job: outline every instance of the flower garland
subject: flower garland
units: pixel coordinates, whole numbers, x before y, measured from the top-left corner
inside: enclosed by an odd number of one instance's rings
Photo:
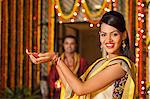
[[[137,0],[136,3],[137,1],[136,8],[136,42],[135,44],[136,48],[135,52],[136,50],[136,63],[138,74],[138,78],[137,76],[138,82],[138,90],[139,98],[145,99],[146,97],[146,71],[145,69],[146,65],[145,66],[146,59],[145,54],[146,52],[145,47],[145,43],[146,39],[145,41],[146,35],[145,36],[146,32],[145,21],[146,12],[145,14],[145,9],[146,5],[143,2],[143,0]]]
[[[75,0],[75,2],[73,6],[72,11],[68,14],[64,14],[61,8],[60,4],[60,0],[55,0],[55,4],[56,4],[55,8],[57,9],[59,15],[57,16],[59,16],[63,19],[67,19],[65,20],[69,19],[74,16],[74,11],[75,13],[78,9],[79,4],[79,0]]]
[[[108,2],[107,0],[104,0],[102,5],[100,9],[96,13],[92,13],[89,8],[86,1],[84,0],[75,0],[75,2],[70,13],[69,14],[65,14],[62,10],[60,3],[60,0],[55,0],[55,8],[57,9],[57,13],[59,17],[61,23],[63,20],[69,20],[71,19],[73,21],[77,15],[78,12],[77,12],[80,5],[80,3],[85,11],[85,17],[87,18],[88,22],[92,23],[93,24],[98,24],[98,21],[97,20],[93,20],[93,17],[94,19],[99,17],[100,16],[105,12],[103,11],[110,11],[112,8],[111,1]]]
[[[107,5],[107,1],[105,0],[103,2],[102,6],[97,13],[93,13],[95,14],[91,13],[91,11],[89,9],[87,4],[85,0],[83,0],[82,3],[83,8],[85,9],[86,13],[89,17],[99,17],[103,11],[103,10],[106,6]]]
[[[146,15],[147,20],[146,18],[147,21],[148,19],[147,26],[146,30],[147,28],[146,32],[147,30],[148,32],[146,36],[146,43],[147,51],[148,55],[146,65],[146,71],[147,69],[146,74],[146,83],[147,91],[146,89],[148,96],[149,94],[149,99],[150,97],[150,59],[149,61],[150,55],[150,28],[149,30],[150,26],[150,18],[149,20],[150,14],[150,2],[147,2],[148,8],[146,12],[147,12],[147,17]]]
[[[97,14],[99,13],[100,15],[98,16],[97,17],[98,17],[104,14],[105,11],[106,12],[106,11],[110,11],[112,9],[111,1],[110,2],[105,2],[106,3],[105,6],[104,6],[104,4],[103,5],[104,7],[103,7],[99,10],[99,12],[97,12]],[[99,23],[99,20],[93,20],[93,17],[90,17],[88,14],[85,14],[85,15],[88,18],[88,22],[92,23],[92,24],[98,24]],[[86,8],[85,11],[87,11]],[[94,15],[93,13],[92,15]],[[96,18],[96,15],[95,18]],[[88,8],[87,8],[88,9]],[[101,12],[100,11],[101,11]]]
[[[147,37],[146,44],[149,45],[150,43],[150,37]]]

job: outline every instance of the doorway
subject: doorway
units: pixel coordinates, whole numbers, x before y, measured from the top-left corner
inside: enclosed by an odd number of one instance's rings
[[[54,41],[57,41],[56,48],[57,51],[61,53],[63,52],[62,45],[62,38],[67,35],[72,35],[77,37],[79,45],[78,46],[77,50],[80,54],[82,56],[86,59],[89,65],[91,65],[94,61],[102,56],[100,49],[99,38],[98,34],[99,28],[95,26],[91,27],[90,28],[89,23],[85,22],[77,22],[75,23],[65,23],[57,24],[56,31],[56,40]]]

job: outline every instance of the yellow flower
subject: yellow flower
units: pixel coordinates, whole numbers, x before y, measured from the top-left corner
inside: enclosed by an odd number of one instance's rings
[[[148,37],[146,41],[146,44],[149,45],[150,43],[150,37]]]

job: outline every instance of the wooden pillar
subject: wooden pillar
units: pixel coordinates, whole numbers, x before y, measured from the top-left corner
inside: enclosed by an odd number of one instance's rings
[[[16,65],[15,61],[16,57],[15,58],[16,54],[16,0],[11,0],[10,3],[10,7],[11,11],[9,11],[10,13],[10,35],[9,33],[10,37],[10,44],[9,42],[10,46],[10,58],[9,56],[10,60],[10,76],[9,74],[10,78],[10,88],[14,89],[15,85],[15,65]],[[8,15],[7,17],[9,17]]]
[[[40,26],[41,22],[41,0],[38,0],[38,20],[37,25],[38,23],[37,31],[38,35],[37,36],[37,52],[40,52],[40,46],[41,32],[41,24]],[[37,68],[37,84],[40,85],[40,65],[38,65]]]
[[[1,80],[2,79],[0,88],[1,87],[2,89],[6,88],[7,84],[7,73],[8,59],[8,0],[3,0],[2,3],[2,17],[1,21],[2,19],[1,28],[1,38],[2,38],[1,42],[2,46],[1,44],[2,48],[1,51],[2,55],[1,60],[1,67],[2,71],[1,69],[2,73],[1,71],[1,78],[2,76]]]
[[[24,43],[27,43],[25,45],[27,46],[25,47],[31,50],[32,50],[32,5],[33,1],[31,0],[25,0],[25,4],[26,6],[25,10],[26,14],[24,14],[26,19],[25,20],[25,26],[23,27],[27,30],[24,30],[24,31],[26,38],[24,39],[26,39]],[[32,64],[30,60],[29,62],[29,58],[26,58],[26,62],[25,71],[26,69],[25,74],[25,84],[30,90],[32,86]]]
[[[1,65],[1,21],[2,11],[1,10],[2,10],[1,6],[2,8],[1,2],[2,4],[2,0],[0,0],[0,65]],[[1,66],[0,68],[1,71]],[[1,80],[1,79],[0,78],[0,80]]]
[[[129,29],[129,34],[130,48],[132,52],[134,49],[133,50],[134,46],[134,40],[133,35],[134,37],[133,30],[133,17],[135,13],[133,11],[133,0],[130,0],[129,3],[129,20],[130,18],[129,22],[129,26],[130,24]]]
[[[18,67],[17,76],[17,84],[19,88],[22,88],[23,82],[23,20],[24,22],[23,17],[23,4],[24,0],[18,0],[18,5],[17,3],[18,7],[18,13],[17,11],[18,15],[17,18],[18,20],[17,21],[18,25],[17,23],[18,27],[17,34],[18,35],[17,50],[18,51],[17,54],[17,65],[18,63],[17,67],[18,65],[17,69]]]
[[[36,52],[40,52],[40,14],[41,16],[40,12],[40,8],[41,10],[40,5],[41,5],[40,0],[32,0],[34,1],[33,6],[33,28],[32,26],[33,30],[33,50]],[[33,71],[32,75],[33,73],[32,77],[34,78],[32,78],[34,85],[33,84],[34,88],[39,86],[40,80],[40,65],[35,65],[37,66],[33,66]]]
[[[49,4],[48,13],[48,51],[54,51],[54,33],[55,19],[55,14],[54,11],[55,13],[54,9],[55,11],[54,6],[55,5],[53,0],[48,0]],[[50,63],[48,63],[48,72],[50,69]]]

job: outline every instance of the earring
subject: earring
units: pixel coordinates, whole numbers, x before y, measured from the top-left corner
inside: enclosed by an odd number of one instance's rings
[[[101,50],[103,48],[101,44],[100,46]]]
[[[123,50],[126,46],[125,41],[123,39],[122,44]]]
[[[103,45],[99,44],[100,49],[102,52],[102,46]]]

